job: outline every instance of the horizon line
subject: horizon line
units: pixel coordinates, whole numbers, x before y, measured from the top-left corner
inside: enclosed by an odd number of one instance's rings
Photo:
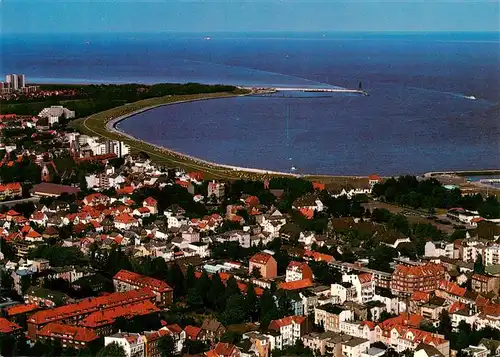
[[[157,34],[173,33],[184,34],[201,34],[224,33],[228,34],[255,33],[263,34],[270,33],[301,33],[310,34],[317,33],[321,34],[330,33],[362,33],[366,34],[389,33],[412,34],[439,33],[483,33],[496,34],[500,35],[500,29],[498,30],[299,30],[301,31],[293,30],[205,30],[194,31],[172,30],[144,31],[79,31],[57,32],[4,32],[0,34],[0,36],[11,35],[41,35],[88,34]]]

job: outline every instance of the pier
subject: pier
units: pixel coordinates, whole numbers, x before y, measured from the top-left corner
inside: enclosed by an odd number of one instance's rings
[[[241,87],[241,88],[250,90],[254,92],[276,92],[285,91],[308,92],[318,92],[341,93],[350,93],[359,94],[367,96],[370,94],[364,90],[360,89],[335,88],[328,88],[306,87]]]

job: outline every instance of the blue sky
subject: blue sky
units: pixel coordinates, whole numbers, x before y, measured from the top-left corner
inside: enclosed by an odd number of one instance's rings
[[[500,6],[497,1],[481,0],[444,1],[424,0],[389,1],[359,0],[223,0],[176,0],[150,1],[138,0],[132,1],[116,0],[112,1],[100,0],[89,1],[69,0],[56,1],[44,0],[0,0],[1,25],[0,29],[2,33],[69,33],[112,32],[151,32],[170,31],[193,32],[238,31],[500,31]]]

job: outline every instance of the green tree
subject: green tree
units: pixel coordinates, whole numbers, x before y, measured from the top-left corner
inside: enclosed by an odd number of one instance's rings
[[[445,338],[449,340],[451,335],[452,329],[451,319],[447,310],[445,309],[446,310],[442,310],[441,315],[440,313],[438,332],[443,335],[445,336]]]
[[[241,293],[240,288],[239,290],[238,284],[236,280],[232,275],[227,281],[226,284],[226,297],[229,298],[234,295],[240,295]]]
[[[184,295],[185,294],[184,283],[185,281],[183,273],[178,264],[175,263],[171,265],[169,271],[168,269],[167,281],[174,289],[174,297],[180,297]]]
[[[478,273],[479,274],[484,274],[485,270],[484,264],[483,263],[483,259],[481,254],[478,254],[478,255],[474,264],[474,272]]]
[[[175,355],[175,343],[172,337],[167,335],[168,336],[162,336],[158,341],[158,350],[159,350],[162,357],[170,357]]]
[[[246,314],[250,317],[251,321],[253,321],[257,319],[258,307],[258,299],[255,290],[255,288],[252,282],[248,282],[245,299]]]
[[[237,324],[246,321],[246,316],[245,299],[241,294],[237,294],[229,297],[227,301],[225,311],[220,315],[221,322],[225,325]]]
[[[196,309],[203,306],[204,304],[203,297],[199,294],[198,289],[194,288],[190,288],[186,296],[186,303],[192,308]]]
[[[193,266],[191,265],[189,265],[186,271],[186,283],[185,285],[187,289],[194,288],[196,284],[195,270]]]
[[[198,293],[202,298],[205,302],[208,302],[208,292],[211,286],[211,282],[207,272],[203,269],[201,276],[196,282],[196,289]]]
[[[211,280],[211,284],[207,295],[207,299],[211,306],[217,311],[223,310],[224,306],[225,287],[220,278],[219,274],[213,274]]]
[[[96,357],[126,357],[126,354],[124,348],[117,343],[113,342],[100,349]]]

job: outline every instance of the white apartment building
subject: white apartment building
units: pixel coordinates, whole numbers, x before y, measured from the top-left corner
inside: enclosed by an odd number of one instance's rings
[[[78,138],[78,142],[80,146],[87,144],[93,155],[99,155],[114,154],[118,157],[122,157],[130,153],[130,147],[123,142],[115,140],[107,140],[96,137],[92,137],[85,135],[80,135]]]
[[[52,124],[58,123],[60,118],[63,117],[66,119],[70,119],[75,117],[75,112],[63,107],[64,106],[50,106],[52,107],[45,108],[37,115],[42,118],[47,118],[48,120],[49,125],[54,125]]]
[[[345,283],[337,284],[331,284],[331,296],[336,298],[336,303],[338,304],[342,304],[347,301],[355,301],[356,297],[357,297],[357,293],[356,289],[353,284],[343,282]]]
[[[484,249],[483,262],[485,266],[500,264],[500,245],[498,244],[494,244]]]
[[[272,320],[269,325],[268,329],[278,332],[281,336],[282,348],[295,345],[296,341],[302,337],[306,332],[306,316],[288,316],[281,319],[276,320]]]
[[[367,351],[370,347],[370,341],[359,337],[355,337],[347,341],[342,342],[341,344],[342,356],[347,357],[361,357],[362,353]]]
[[[104,338],[104,345],[106,346],[112,343],[116,343],[123,348],[125,352],[125,356],[130,357],[137,357],[145,355],[144,346],[145,346],[144,339],[140,334],[134,333],[126,333],[120,332]]]
[[[468,241],[462,248],[462,260],[466,262],[475,262],[480,254],[483,258],[484,261],[485,254],[485,250],[487,247],[486,245],[478,241]]]
[[[315,307],[315,325],[322,325],[326,331],[340,332],[340,326],[341,322],[347,321],[351,321],[354,319],[354,315],[353,311],[338,305],[334,305],[330,303],[328,304]]]
[[[454,243],[450,243],[442,241],[438,241],[434,242],[430,241],[425,244],[424,252],[425,251],[424,255],[427,257],[438,257],[443,256],[452,259],[458,258],[458,249],[457,252],[454,248]]]
[[[347,282],[352,284],[356,291],[356,296],[355,301],[362,304],[373,300],[375,293],[375,280],[371,274],[367,273],[362,273],[360,274],[344,274],[342,277],[343,282]]]
[[[210,256],[209,244],[200,242],[195,242],[193,243],[188,244],[187,248],[193,250],[195,255],[197,255],[201,257],[202,258],[206,258]]]
[[[207,198],[208,196],[209,200],[212,196],[214,196],[218,199],[224,196],[225,194],[225,183],[213,181],[208,184]]]

